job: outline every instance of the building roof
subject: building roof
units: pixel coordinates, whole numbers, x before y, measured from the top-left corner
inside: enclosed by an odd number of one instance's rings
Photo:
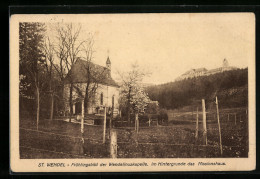
[[[200,72],[204,72],[208,70],[205,68],[200,68],[196,69],[192,69],[188,71],[181,75],[186,75],[192,73],[193,71],[193,73],[197,72],[195,73]]]
[[[214,73],[222,72],[222,67],[217,68],[213,69],[212,69],[208,71],[207,70],[207,74]]]
[[[69,82],[76,83],[87,83],[89,79],[88,80],[88,76],[92,77],[90,79],[91,82],[97,82],[97,83],[106,85],[111,86],[119,87],[119,86],[112,78],[110,69],[107,68],[87,61],[82,59],[78,58],[74,65],[72,67],[65,79],[65,83],[71,83]]]
[[[234,70],[238,68],[236,67],[229,66],[227,67],[221,67],[213,69],[210,70],[206,72],[206,74],[210,74],[217,73],[228,70]]]

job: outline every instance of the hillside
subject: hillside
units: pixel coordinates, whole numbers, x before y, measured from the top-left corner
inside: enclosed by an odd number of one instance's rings
[[[203,76],[195,78],[158,85],[152,86],[147,87],[146,90],[151,100],[159,101],[160,106],[167,109],[174,109],[181,108],[186,106],[197,105],[201,103],[201,99],[205,98],[207,107],[211,106],[214,102],[216,96],[218,96],[219,101],[219,105],[221,108],[228,107],[243,107],[247,106],[248,102],[248,68],[245,69],[240,69],[229,71],[207,76]]]

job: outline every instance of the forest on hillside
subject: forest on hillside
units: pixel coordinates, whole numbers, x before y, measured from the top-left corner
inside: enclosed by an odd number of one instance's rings
[[[201,103],[201,99],[206,99],[206,105],[211,105],[214,101],[216,96],[218,96],[219,102],[221,108],[234,107],[246,107],[248,104],[248,68],[244,69],[239,69],[230,71],[226,71],[217,74],[182,80],[154,86],[150,86],[145,89],[149,96],[151,100],[158,101],[160,106],[167,109],[176,109],[181,108],[187,106],[197,105]]]

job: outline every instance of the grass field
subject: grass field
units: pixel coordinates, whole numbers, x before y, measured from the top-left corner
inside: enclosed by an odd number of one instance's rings
[[[118,137],[117,158],[173,158],[216,157],[248,157],[248,131],[247,118],[245,114],[241,112],[236,111],[236,125],[230,111],[226,112],[222,112],[220,120],[221,126],[223,150],[223,156],[220,156],[218,128],[216,120],[208,114],[207,135],[208,146],[202,144],[202,122],[199,123],[199,137],[197,141],[195,139],[195,123],[196,119],[184,120],[170,120],[168,124],[158,126],[154,124],[150,127],[146,124],[141,125],[138,135],[133,127],[121,127],[115,128]],[[80,129],[80,124],[74,123],[70,123],[59,120],[50,121],[41,119],[38,133],[36,130],[35,120],[20,119],[20,157],[23,158],[109,158],[109,147],[110,143],[109,136],[109,130],[107,130],[107,137],[105,145],[102,142],[103,126],[95,126],[85,125],[84,144],[82,144]],[[226,117],[230,113],[229,121]],[[184,113],[182,115],[188,115]]]

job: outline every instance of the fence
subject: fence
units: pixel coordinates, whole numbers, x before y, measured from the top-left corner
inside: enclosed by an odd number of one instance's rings
[[[29,153],[24,150],[31,150],[30,154],[36,153],[36,155],[28,158],[32,158],[38,157],[47,158],[108,158],[112,156],[111,152],[114,152],[114,156],[126,158],[137,157],[179,157],[219,157],[218,144],[210,143],[209,141],[208,145],[201,145],[201,143],[194,144],[189,141],[185,143],[181,143],[181,141],[187,141],[187,138],[194,142],[194,131],[190,130],[190,131],[183,132],[183,130],[178,130],[170,126],[154,126],[150,127],[141,127],[138,135],[135,134],[134,130],[130,129],[114,129],[117,133],[116,144],[112,144],[117,148],[111,151],[111,143],[109,140],[104,144],[100,133],[100,138],[84,137],[85,143],[81,143],[82,137],[79,135],[75,136],[47,131],[40,131],[20,127],[20,141],[21,157],[26,158]],[[147,142],[146,137],[143,137],[147,132],[152,132],[157,130],[160,131],[175,130],[174,136],[168,135],[168,140],[164,141],[162,140],[166,136],[157,134],[155,137],[155,142]],[[236,157],[235,148],[241,150],[241,145],[233,146],[227,146],[223,145],[224,157]],[[151,134],[149,133],[146,135],[151,136]],[[200,132],[198,136],[202,136]],[[130,131],[128,135],[127,131]]]

